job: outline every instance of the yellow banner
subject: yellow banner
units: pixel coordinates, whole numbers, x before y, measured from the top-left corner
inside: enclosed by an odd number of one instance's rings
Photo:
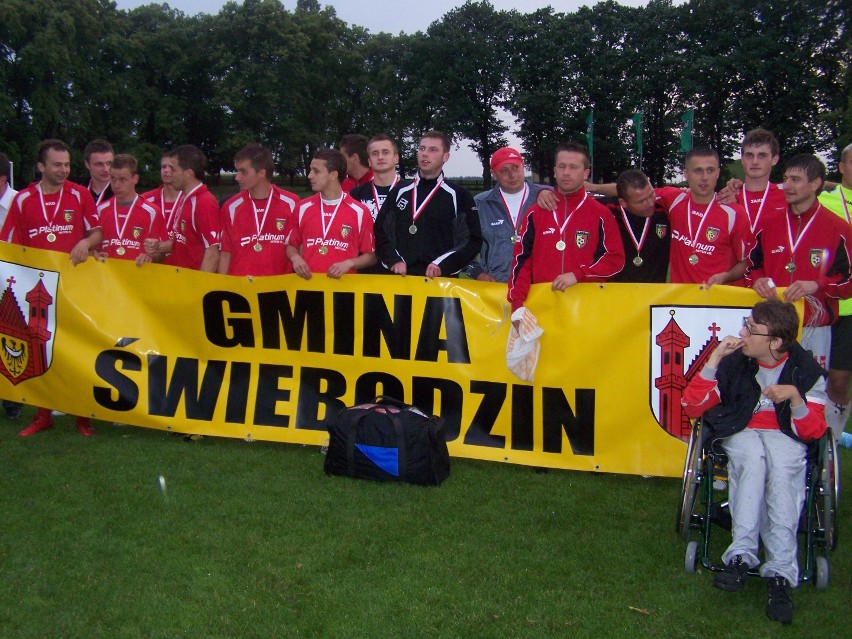
[[[751,290],[719,286],[708,290],[693,285],[581,284],[559,294],[546,285],[534,286],[527,303],[544,330],[534,383],[522,382],[507,369],[505,356],[510,312],[505,299],[505,285],[466,280],[354,275],[335,281],[319,275],[307,282],[296,277],[236,278],[123,261],[89,261],[74,268],[65,255],[0,244],[0,269],[5,286],[0,303],[0,396],[77,415],[187,433],[320,445],[328,439],[322,420],[342,406],[369,401],[384,393],[446,418],[448,445],[453,456],[567,469],[669,476],[681,475],[688,425],[680,411],[680,393],[719,338],[736,333],[757,297]]]

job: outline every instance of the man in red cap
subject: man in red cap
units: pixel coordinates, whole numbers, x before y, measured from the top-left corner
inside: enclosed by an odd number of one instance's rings
[[[478,259],[471,262],[465,270],[470,277],[484,281],[507,282],[515,244],[520,241],[519,230],[524,212],[535,203],[538,192],[543,188],[526,179],[522,156],[515,148],[503,147],[494,152],[490,161],[491,174],[497,183],[493,188],[474,197],[478,210],[483,242]]]

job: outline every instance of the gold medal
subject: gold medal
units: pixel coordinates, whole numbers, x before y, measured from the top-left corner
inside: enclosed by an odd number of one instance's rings
[[[696,254],[692,254],[688,259],[688,261],[691,265],[695,265],[699,262],[699,258]]]
[[[262,246],[258,241],[253,247],[254,251],[259,253],[260,252],[262,251]]]
[[[642,266],[643,262],[644,262],[642,258],[638,255],[633,259],[633,264],[638,267]]]
[[[794,273],[796,269],[796,265],[792,260],[791,262],[785,265],[785,270],[790,273]]]
[[[328,253],[328,249],[327,246],[324,245],[319,247],[318,251],[321,255],[325,255]]]
[[[414,224],[413,224],[408,228],[409,233],[413,235],[417,233],[417,226]]]
[[[125,254],[127,252],[126,251],[125,247],[121,246],[120,246],[116,249],[116,253],[120,256]]]
[[[57,237],[54,233],[52,233],[52,232],[48,234],[46,238],[48,242],[52,243],[56,241]]]
[[[566,247],[566,244],[563,240],[559,240],[556,244],[556,248],[560,251],[564,251]]]
[[[520,242],[520,237],[516,234],[511,237],[511,241],[512,243],[516,243]]]

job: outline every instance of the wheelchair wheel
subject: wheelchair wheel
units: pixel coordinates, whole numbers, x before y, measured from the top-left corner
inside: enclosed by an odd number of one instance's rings
[[[689,531],[700,479],[703,454],[701,422],[697,420],[694,425],[689,439],[684,468],[681,496],[681,503],[676,524],[676,531],[680,533],[684,541],[689,541]]]
[[[816,557],[816,581],[815,583],[817,590],[822,591],[827,590],[829,583],[829,564],[826,557],[821,555]]]
[[[817,525],[823,533],[823,537],[826,547],[830,550],[835,550],[837,543],[837,523],[836,512],[839,487],[839,476],[838,459],[835,441],[830,431],[825,436],[826,442],[820,462],[819,473],[819,481],[816,504]]]
[[[694,573],[696,570],[698,558],[698,541],[694,540],[688,542],[686,548],[684,568],[687,573]]]

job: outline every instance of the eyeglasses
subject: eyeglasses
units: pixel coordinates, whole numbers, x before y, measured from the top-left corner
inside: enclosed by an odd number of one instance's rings
[[[775,337],[768,333],[761,333],[753,331],[752,325],[749,321],[749,318],[743,318],[743,325],[751,336],[760,336]]]

